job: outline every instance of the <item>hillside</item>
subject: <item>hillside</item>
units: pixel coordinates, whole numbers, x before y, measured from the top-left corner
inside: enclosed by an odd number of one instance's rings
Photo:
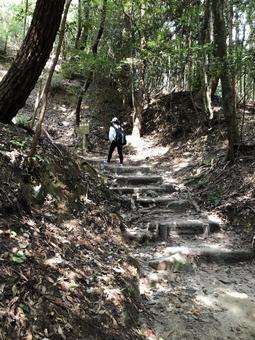
[[[1,125],[1,173],[0,180],[1,270],[0,287],[1,291],[0,306],[1,329],[0,339],[36,339],[45,338],[60,339],[64,338],[87,339],[113,339],[115,335],[119,339],[133,338],[134,326],[134,316],[138,311],[139,295],[135,294],[137,285],[137,270],[129,263],[128,252],[121,233],[125,227],[122,221],[115,212],[114,196],[109,201],[109,194],[103,180],[92,167],[85,162],[74,158],[63,146],[54,144],[45,138],[41,139],[37,154],[29,163],[25,156],[31,142],[31,137],[20,127]]]

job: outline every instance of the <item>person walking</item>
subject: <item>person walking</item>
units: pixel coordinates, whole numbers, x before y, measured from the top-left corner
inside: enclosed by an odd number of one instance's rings
[[[124,130],[121,126],[119,121],[117,117],[114,117],[111,121],[111,125],[109,131],[109,141],[111,142],[108,154],[108,157],[107,162],[110,163],[112,156],[113,153],[116,147],[117,147],[119,157],[120,161],[120,164],[123,164],[123,147],[126,143],[126,138]]]

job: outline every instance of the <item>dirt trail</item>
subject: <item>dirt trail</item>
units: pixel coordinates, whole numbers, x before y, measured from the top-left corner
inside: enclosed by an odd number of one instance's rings
[[[217,217],[206,211],[201,211],[195,201],[182,183],[179,183],[175,175],[176,167],[161,167],[153,165],[153,160],[166,152],[166,148],[155,148],[150,141],[142,140],[134,144],[140,146],[139,154],[133,151],[125,165],[121,167],[116,159],[109,165],[103,163],[103,159],[91,159],[92,163],[97,164],[107,177],[111,190],[120,194],[125,206],[119,211],[126,221],[132,222],[133,228],[129,231],[140,241],[131,246],[131,255],[138,261],[140,268],[140,293],[145,312],[140,318],[146,339],[209,339],[242,339],[246,340],[255,339],[255,295],[253,285],[255,270],[252,250],[248,247],[244,248],[239,244],[237,236],[232,233],[224,231],[223,222]]]

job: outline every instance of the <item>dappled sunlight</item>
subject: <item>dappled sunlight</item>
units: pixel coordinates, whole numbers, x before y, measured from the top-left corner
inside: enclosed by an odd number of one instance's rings
[[[67,107],[63,105],[59,105],[58,107],[58,111],[59,110],[62,112],[66,113],[68,111]]]
[[[206,307],[211,308],[225,314],[225,318],[232,320],[232,322],[236,321],[245,323],[249,323],[254,325],[255,317],[255,301],[254,297],[250,297],[248,294],[240,292],[236,290],[228,288],[222,287],[215,287],[213,293],[209,295],[199,294],[196,296],[194,301],[200,305]]]
[[[62,257],[58,254],[57,255],[49,259],[46,259],[44,262],[45,265],[48,266],[52,267],[57,269],[58,265],[62,263],[63,261]]]
[[[7,71],[5,70],[0,69],[0,80],[6,75]]]
[[[195,299],[195,301],[203,306],[214,308],[216,303],[216,299],[215,298],[211,296],[201,295],[197,295]]]
[[[167,247],[160,252],[162,253],[157,253],[154,255],[160,256],[160,254],[164,256],[166,256],[170,254],[180,253],[185,255],[189,255],[190,253],[190,248],[189,248],[185,246],[179,246],[175,247]]]
[[[231,290],[227,289],[224,289],[223,292],[227,295],[234,298],[243,299],[247,299],[250,297],[247,294],[238,292],[236,291]]]
[[[128,135],[127,138],[127,142],[130,147],[135,151],[135,154],[130,155],[130,159],[134,161],[138,161],[142,160],[149,159],[153,162],[155,157],[157,157],[164,156],[169,150],[169,146],[164,147],[159,145],[155,146],[155,142],[152,139],[140,137],[136,135]]]
[[[123,295],[119,288],[113,288],[105,287],[104,292],[107,300],[114,302],[116,305],[122,303],[124,299],[123,296]]]
[[[252,13],[255,8],[254,0],[243,6],[237,1],[226,2],[194,1],[190,7],[186,1],[172,2],[138,1],[118,2],[73,0],[50,2],[45,1],[11,0],[4,1],[0,13],[3,20],[0,44],[0,79],[4,77],[2,84],[0,166],[0,339],[45,340],[73,339],[222,340],[230,339],[255,340],[255,250],[250,240],[254,233],[254,114],[255,110],[252,47]],[[119,138],[118,119],[127,135],[127,143]],[[42,111],[46,103],[45,116],[40,130],[38,111]],[[228,67],[232,67],[234,82],[228,79]],[[239,53],[231,53],[231,28],[234,47]],[[238,105],[233,105],[231,93],[236,93]],[[231,54],[231,66],[224,61]],[[221,91],[225,80],[227,91]]]
[[[220,244],[204,243],[203,242],[203,246],[205,246],[212,249],[217,249],[228,250],[226,248],[222,248],[222,245]]]
[[[193,159],[189,158],[188,159],[180,161],[180,160],[174,162],[173,167],[172,165],[173,171],[178,171],[183,169],[187,167],[191,164],[192,160]]]

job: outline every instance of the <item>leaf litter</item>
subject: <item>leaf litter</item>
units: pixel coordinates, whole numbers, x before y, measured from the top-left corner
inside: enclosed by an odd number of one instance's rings
[[[62,155],[58,154],[51,144],[43,139],[39,146],[37,160],[29,164],[25,156],[24,145],[20,150],[18,143],[9,143],[9,140],[21,140],[26,137],[25,132],[15,127],[1,126],[2,143],[0,152],[1,168],[0,187],[5,189],[0,191],[1,200],[0,209],[0,234],[1,240],[0,257],[1,261],[0,276],[0,325],[0,340],[15,339],[111,339],[115,337],[119,339],[139,338],[134,320],[133,311],[138,311],[139,301],[124,292],[123,285],[128,285],[131,290],[137,279],[137,271],[128,261],[128,250],[122,238],[123,221],[117,215],[110,212],[112,202],[109,198],[109,194],[99,175],[89,173],[89,168],[78,163],[65,149],[60,146]],[[33,192],[33,186],[40,184],[39,192]]]

